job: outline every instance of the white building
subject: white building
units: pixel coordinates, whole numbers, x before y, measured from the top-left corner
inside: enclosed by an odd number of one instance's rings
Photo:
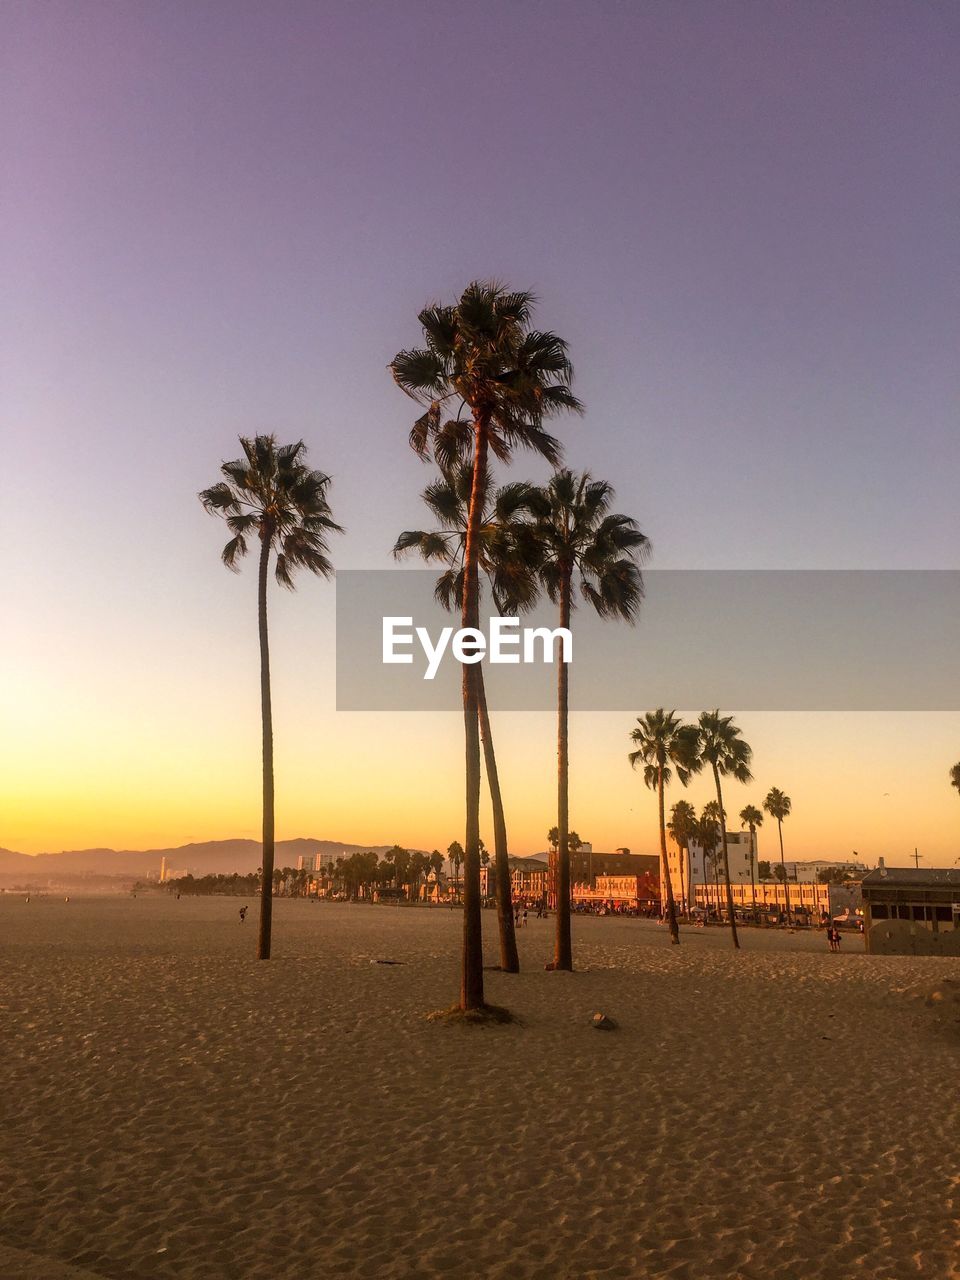
[[[718,844],[715,860],[706,858],[702,847],[695,843],[691,843],[688,851],[680,852],[675,842],[667,840],[667,861],[674,898],[679,903],[685,900],[692,905],[695,901],[695,885],[714,882],[717,876],[723,881],[722,860],[722,847]],[[728,832],[727,837],[727,849],[731,884],[751,884],[751,837],[749,831]],[[755,848],[753,858],[753,878],[756,879],[757,852]]]

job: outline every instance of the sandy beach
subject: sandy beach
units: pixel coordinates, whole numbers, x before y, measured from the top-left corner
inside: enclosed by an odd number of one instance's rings
[[[609,919],[575,920],[576,974],[545,973],[552,923],[533,920],[520,935],[522,975],[488,974],[488,998],[520,1014],[520,1025],[478,1028],[431,1024],[424,1016],[456,996],[458,912],[278,901],[273,961],[254,962],[255,921],[238,924],[239,899],[32,899],[0,897],[2,1156],[0,1263],[6,1276],[143,1278],[460,1277],[543,1277],[948,1280],[957,1270],[957,1092],[960,1034],[923,996],[959,970],[955,960],[867,957],[852,935],[833,956],[822,937],[745,931],[743,954],[734,955],[720,930],[687,930],[677,951],[655,923]],[[619,1030],[601,1034],[589,1022],[598,1009],[617,1019]],[[496,920],[484,917],[491,964]]]

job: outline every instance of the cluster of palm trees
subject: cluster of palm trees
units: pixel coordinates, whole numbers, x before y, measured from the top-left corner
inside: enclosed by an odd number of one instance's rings
[[[960,795],[960,761],[951,767],[950,774],[950,783],[958,792]]]
[[[417,900],[431,873],[438,882],[444,866],[444,857],[437,849],[428,854],[396,845],[381,856],[375,851],[356,852],[330,860],[322,865],[317,872],[302,872],[307,881],[321,877],[335,894],[342,894],[354,900],[367,896],[375,888],[391,887],[405,891],[412,901]]]
[[[611,510],[613,490],[607,482],[560,467],[561,447],[545,426],[556,414],[583,412],[571,389],[573,373],[566,343],[555,334],[532,327],[533,297],[529,292],[513,292],[496,283],[473,282],[454,305],[430,305],[418,315],[424,345],[399,352],[390,365],[396,384],[425,410],[414,422],[409,441],[420,458],[434,461],[439,473],[422,494],[436,527],[402,533],[394,547],[397,556],[413,551],[441,568],[435,595],[446,608],[459,610],[463,628],[479,629],[482,586],[500,613],[520,614],[545,596],[558,608],[560,625],[569,629],[577,595],[604,617],[634,620],[644,591],[640,566],[650,546],[634,520]],[[485,1008],[481,927],[479,816],[482,754],[494,817],[494,854],[501,969],[519,971],[510,888],[507,828],[481,664],[464,664],[462,677],[465,753],[464,917],[460,1009],[475,1012]],[[553,969],[570,970],[573,966],[570,909],[569,757],[568,746],[569,669],[559,661],[557,680],[557,801],[558,899]],[[516,483],[495,487],[490,456],[505,466],[522,447],[549,461],[556,470],[546,486]]]

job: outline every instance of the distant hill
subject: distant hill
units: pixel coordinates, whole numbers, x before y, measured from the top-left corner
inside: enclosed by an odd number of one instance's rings
[[[229,839],[186,844],[182,846],[147,850],[117,850],[102,848],[27,855],[6,849],[0,849],[0,878],[28,878],[39,881],[66,876],[110,876],[143,877],[151,871],[158,871],[163,856],[172,870],[188,870],[196,875],[237,872],[243,874],[255,871],[261,864],[261,843],[250,839]],[[325,860],[353,852],[373,850],[381,854],[393,846],[360,844],[305,838],[276,842],[275,860],[277,867],[296,866],[300,854],[308,858],[320,852]]]

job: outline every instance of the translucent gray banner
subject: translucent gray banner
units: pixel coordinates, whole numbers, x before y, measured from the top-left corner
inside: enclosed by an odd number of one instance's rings
[[[573,652],[570,668],[570,706],[577,710],[635,712],[657,706],[694,710],[718,706],[729,711],[960,711],[960,570],[858,571],[647,571],[646,596],[637,625],[599,619],[588,602],[580,600],[572,618]],[[383,663],[384,618],[410,618],[411,624],[395,624],[398,635],[421,626],[435,645],[443,627],[460,628],[459,616],[446,613],[434,600],[435,571],[344,571],[337,575],[337,710],[459,710],[461,667],[447,648],[433,680],[423,679],[429,661],[417,639],[394,648],[413,657],[409,665]],[[540,662],[534,664],[483,665],[488,702],[493,709],[542,711],[555,707],[557,667]],[[520,627],[558,627],[557,610],[547,602],[520,619]],[[486,591],[481,626],[488,635],[492,608]]]

